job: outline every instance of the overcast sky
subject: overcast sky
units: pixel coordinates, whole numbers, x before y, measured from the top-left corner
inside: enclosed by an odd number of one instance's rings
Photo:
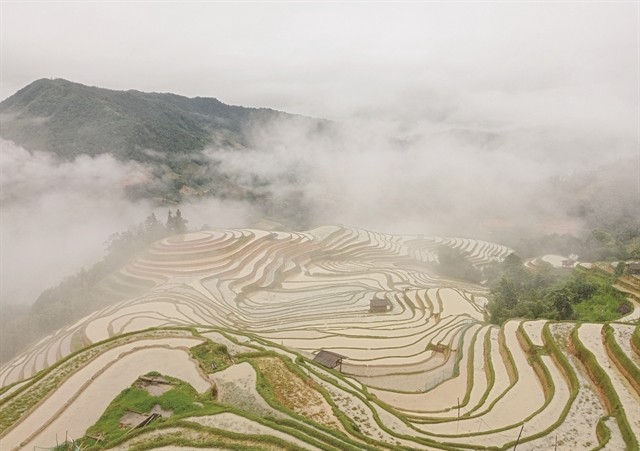
[[[178,93],[189,96],[211,96],[232,104],[269,107],[309,115],[338,119],[385,114],[396,117],[441,118],[467,123],[478,122],[480,117],[504,123],[516,116],[521,122],[558,119],[589,126],[595,121],[614,122],[628,132],[637,122],[638,92],[638,2],[497,2],[351,3],[290,2],[252,3],[175,2],[9,2],[1,1],[1,95],[3,99],[37,78],[57,77],[101,87]],[[619,124],[619,119],[626,116],[629,121]]]

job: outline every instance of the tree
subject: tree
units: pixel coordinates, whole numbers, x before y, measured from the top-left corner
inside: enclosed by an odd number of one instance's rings
[[[182,216],[180,209],[176,209],[176,214],[174,218],[175,222],[175,227],[176,233],[182,234],[187,232],[187,228],[186,224],[188,223],[188,220],[184,219]]]
[[[166,227],[168,232],[171,234],[182,234],[188,231],[186,224],[189,222],[185,219],[182,216],[180,209],[177,209],[174,216],[173,211],[169,210],[167,219],[167,223]]]
[[[628,257],[634,259],[640,259],[640,237],[634,237],[627,245],[626,249],[628,254]]]
[[[145,220],[144,226],[144,230],[145,236],[147,242],[152,242],[157,240],[163,237],[166,233],[166,228],[158,220],[155,214],[151,213]]]
[[[512,252],[506,257],[505,258],[503,262],[505,267],[508,270],[518,269],[521,268],[523,263],[521,257],[519,257],[516,253]]]
[[[459,279],[466,280],[473,282],[480,282],[482,275],[481,271],[474,267],[472,263],[467,260],[469,253],[441,244],[438,248],[438,262],[437,271],[445,275]]]
[[[508,277],[504,276],[503,277],[500,282],[499,287],[497,294],[501,299],[504,303],[507,308],[513,308],[517,304],[518,300],[517,292],[513,283]]]
[[[563,287],[564,288],[555,289],[547,293],[546,298],[556,310],[560,319],[573,319],[574,315],[571,296],[569,291]]]
[[[174,219],[173,212],[170,210],[168,210],[167,218],[165,226],[168,231],[172,231],[174,227]]]

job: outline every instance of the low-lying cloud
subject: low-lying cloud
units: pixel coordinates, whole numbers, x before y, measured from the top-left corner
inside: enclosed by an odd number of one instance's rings
[[[143,218],[150,206],[143,202],[135,204],[123,199],[122,187],[131,173],[139,168],[117,162],[109,154],[94,158],[83,156],[71,162],[55,163],[49,154],[28,151],[3,139],[0,143],[2,152],[1,185],[1,206],[0,260],[2,269],[1,298],[3,303],[32,302],[44,288],[57,284],[62,277],[75,273],[82,266],[94,264],[101,256],[104,248],[103,243],[109,235]]]
[[[556,182],[586,175],[602,165],[628,160],[625,167],[634,171],[634,137],[615,140],[608,139],[608,132],[577,133],[570,127],[496,127],[463,127],[441,121],[411,124],[372,120],[335,126],[332,132],[318,135],[289,122],[280,122],[255,132],[253,148],[243,152],[210,149],[208,153],[220,166],[221,170],[236,175],[241,183],[249,184],[257,175],[268,186],[271,195],[285,203],[292,193],[298,193],[307,209],[309,224],[340,223],[394,233],[429,233],[449,235],[492,236],[496,223],[532,230],[545,228],[539,225],[551,221],[566,225],[551,231],[577,233],[581,227],[569,213],[565,193],[548,188],[552,179]]]
[[[397,234],[432,234],[486,238],[500,241],[505,230],[544,233],[583,233],[585,224],[574,212],[597,197],[599,205],[618,210],[629,207],[631,214],[640,215],[639,203],[637,137],[627,129],[619,134],[610,126],[599,129],[556,119],[554,127],[543,121],[526,122],[516,117],[512,123],[486,119],[470,113],[464,121],[448,117],[430,118],[417,115],[411,120],[399,116],[394,119],[384,115],[359,116],[340,124],[332,123],[319,133],[311,121],[281,120],[253,129],[248,149],[209,148],[194,160],[202,169],[195,178],[223,174],[237,186],[249,188],[265,197],[255,202],[214,198],[188,198],[179,206],[192,227],[248,227],[266,215],[291,227],[310,227],[326,224],[341,224]],[[0,259],[2,279],[0,297],[3,303],[31,303],[44,288],[57,284],[60,279],[96,262],[103,254],[105,240],[114,233],[139,224],[152,211],[163,221],[167,210],[146,200],[132,201],[125,188],[139,183],[172,184],[161,177],[151,181],[153,170],[143,164],[117,161],[108,154],[95,157],[81,156],[72,161],[58,162],[47,153],[31,152],[2,139]],[[616,192],[610,195],[601,188],[615,184]],[[594,177],[595,170],[609,164],[601,177]]]
[[[149,172],[144,165],[130,162],[123,163],[106,154],[95,157],[80,156],[72,161],[58,162],[49,154],[41,152],[30,152],[10,141],[0,140],[2,163],[0,173],[0,275],[0,299],[2,303],[32,303],[43,290],[59,283],[62,278],[74,274],[83,267],[88,268],[103,257],[105,249],[105,241],[114,233],[123,231],[144,221],[145,217],[154,211],[161,221],[166,218],[167,208],[159,208],[144,200],[132,201],[126,197],[124,188],[147,177]],[[211,199],[183,206],[183,213],[196,228],[205,223],[215,227],[240,227],[246,224],[247,206],[240,202],[226,202]]]

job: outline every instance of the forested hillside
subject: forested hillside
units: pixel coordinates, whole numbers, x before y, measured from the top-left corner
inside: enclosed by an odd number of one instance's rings
[[[258,109],[227,105],[214,98],[190,98],[168,93],[146,93],[134,90],[118,91],[88,86],[60,79],[39,79],[0,103],[0,112],[2,116],[2,137],[10,139],[30,150],[50,151],[62,158],[72,158],[80,154],[112,153],[122,159],[145,161],[154,156],[150,149],[167,157],[200,151],[209,145],[244,147],[249,143],[248,130],[257,123],[282,118],[292,118],[292,115],[264,108]]]
[[[253,134],[277,124],[293,124],[312,133],[323,133],[330,122],[285,113],[265,108],[249,108],[225,104],[214,98],[189,98],[169,93],[147,93],[133,90],[119,91],[87,86],[61,79],[40,79],[30,84],[0,103],[1,138],[13,141],[28,150],[52,153],[61,161],[71,160],[81,155],[93,156],[108,153],[120,160],[140,163],[145,169],[146,174],[124,188],[131,199],[148,199],[159,205],[173,205],[190,198],[212,197],[260,203],[261,208],[269,215],[274,212],[268,183],[256,177],[248,181],[220,168],[220,162],[216,155],[218,151],[241,151],[258,146]],[[289,213],[300,208],[296,206],[278,209],[279,219],[289,219]]]

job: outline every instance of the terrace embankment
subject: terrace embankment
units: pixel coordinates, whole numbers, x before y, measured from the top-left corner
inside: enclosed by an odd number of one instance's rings
[[[349,227],[325,226],[302,233],[250,229],[205,231],[159,240],[149,251],[121,270],[113,289],[133,293],[42,340],[19,357],[0,368],[0,424],[2,449],[54,445],[56,434],[80,439],[110,409],[110,404],[140,376],[155,371],[191,387],[190,408],[126,436],[107,430],[103,443],[84,437],[81,441],[92,449],[149,448],[332,449],[345,450],[510,448],[519,440],[518,449],[544,449],[558,443],[559,449],[614,447],[621,443],[635,450],[634,431],[640,430],[639,398],[633,378],[639,362],[640,336],[632,315],[612,325],[567,323],[513,319],[498,327],[484,323],[488,291],[485,286],[442,276],[437,270],[440,248],[456,249],[475,272],[510,254],[510,249],[495,244],[463,238],[388,235]],[[331,369],[313,359],[322,349],[344,357]],[[528,265],[558,260],[550,257]],[[171,389],[158,396],[173,396]]]

